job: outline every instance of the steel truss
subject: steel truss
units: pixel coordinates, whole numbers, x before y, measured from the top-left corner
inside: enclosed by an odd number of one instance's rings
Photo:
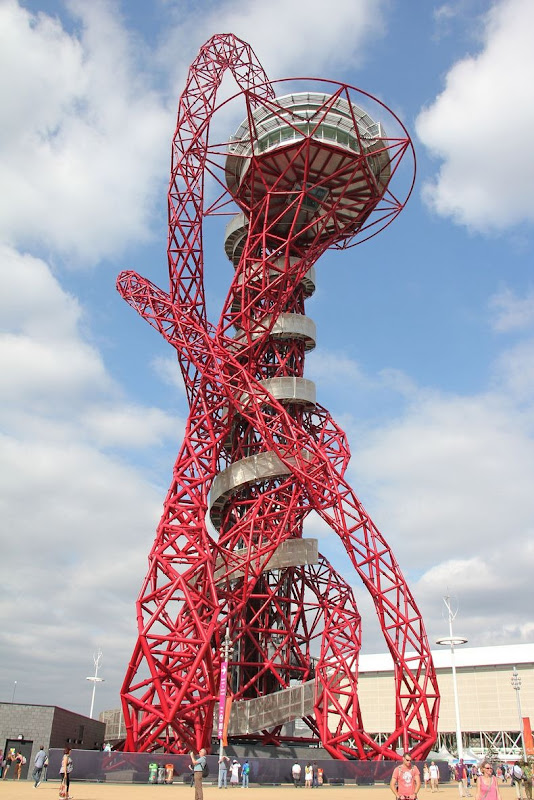
[[[149,569],[137,601],[138,637],[121,692],[127,732],[126,750],[182,752],[210,746],[218,697],[221,642],[228,627],[234,648],[230,666],[230,693],[235,703],[266,697],[299,683],[315,682],[313,712],[303,717],[311,733],[335,758],[397,758],[397,748],[410,749],[416,758],[424,758],[435,740],[439,697],[429,646],[420,613],[388,544],[369,518],[344,476],[351,455],[344,432],[315,400],[313,387],[303,378],[305,353],[314,345],[314,326],[304,313],[304,302],[314,289],[313,265],[327,248],[343,249],[376,233],[400,212],[413,186],[413,172],[403,198],[394,196],[390,184],[411,144],[407,132],[390,139],[354,103],[353,96],[370,97],[344,84],[330,84],[327,95],[320,85],[305,113],[278,99],[250,46],[231,35],[216,35],[204,45],[191,68],[179,106],[168,197],[170,286],[168,294],[134,272],[119,275],[119,293],[176,349],[190,408],[185,434],[149,559]],[[360,616],[350,587],[320,554],[310,564],[302,555],[304,519],[314,510],[341,540],[352,565],[372,597],[385,642],[393,658],[396,695],[391,734],[379,742],[365,732],[357,696]],[[217,326],[207,320],[203,276],[202,221],[207,214],[235,213],[235,203],[241,211],[227,228],[226,249],[236,272]],[[234,75],[246,113],[237,139],[215,145],[208,141],[217,92],[227,69]],[[283,740],[283,726],[278,724],[256,732],[255,737],[276,744]],[[280,132],[278,142],[265,134],[267,117]],[[213,536],[205,521],[209,513],[217,532]],[[205,179],[209,176],[212,199],[208,205]]]
[[[523,752],[521,732],[501,730],[497,731],[480,731],[462,731],[462,741],[463,747],[482,757],[491,753],[495,753],[495,758],[506,760],[522,759]],[[439,747],[447,749],[451,754],[457,751],[456,732],[443,732],[438,734],[437,742]]]

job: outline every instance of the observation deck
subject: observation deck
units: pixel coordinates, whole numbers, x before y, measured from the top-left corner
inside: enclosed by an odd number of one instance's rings
[[[283,96],[258,107],[239,127],[229,146],[224,175],[230,191],[245,213],[242,226],[236,223],[241,234],[227,232],[227,254],[233,259],[233,252],[243,248],[247,215],[269,193],[269,205],[266,215],[271,224],[269,244],[274,247],[297,234],[300,246],[322,234],[325,239],[336,233],[342,238],[353,234],[362,224],[385,191],[392,174],[386,135],[381,124],[375,121],[363,110],[343,97],[314,92],[302,92]],[[315,226],[312,221],[320,219],[320,227]]]

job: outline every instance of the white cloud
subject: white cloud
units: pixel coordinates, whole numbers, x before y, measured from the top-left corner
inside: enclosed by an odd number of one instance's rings
[[[490,299],[490,308],[495,315],[492,319],[493,328],[498,332],[518,331],[534,327],[534,290],[529,291],[523,298],[517,296],[517,294],[508,288],[505,288]]]
[[[83,698],[85,687],[76,683],[90,673],[91,655],[98,644],[107,643],[107,655],[113,654],[105,676],[110,683],[99,691],[102,698],[108,694],[107,706],[114,706],[124,664],[134,642],[134,602],[161,507],[160,491],[154,488],[133,468],[110,459],[95,448],[76,441],[55,443],[3,437],[0,442],[3,481],[1,511],[6,531],[2,561],[2,592],[0,596],[0,614],[3,620],[17,620],[16,625],[4,626],[0,636],[4,660],[2,673],[18,681],[18,701],[45,702],[87,712]],[[68,663],[68,680],[61,665]]]
[[[456,8],[450,4],[444,4],[434,9],[434,16],[437,22],[446,21],[456,16],[457,12]]]
[[[396,370],[369,374],[344,354],[318,352],[311,360],[310,376],[318,379],[318,386],[331,385],[333,399],[342,391],[341,408],[347,408],[344,398],[351,395],[357,405],[366,393],[374,399],[374,408],[381,408],[385,398],[396,392],[395,416],[366,414],[364,424],[358,415],[338,419],[351,441],[352,457],[348,472],[348,481],[384,536],[408,581],[432,638],[444,633],[446,627],[441,613],[442,597],[449,589],[459,596],[462,618],[458,624],[474,646],[503,641],[503,630],[511,641],[528,641],[532,631],[527,602],[517,600],[529,596],[534,557],[532,538],[534,463],[534,359],[533,344],[528,337],[501,351],[495,359],[490,387],[477,395],[449,395],[422,387]],[[320,534],[320,548],[345,577],[353,583],[363,621],[365,651],[374,653],[385,648],[372,603],[351,570],[341,544],[312,519],[306,523],[305,536]],[[514,295],[513,303],[508,297],[508,311],[525,308],[528,298]]]
[[[23,332],[35,338],[43,338],[49,341],[61,340],[72,335],[81,319],[82,311],[77,299],[63,290],[44,261],[27,254],[20,253],[6,245],[0,245],[0,267],[4,291],[0,295],[0,314],[5,328],[14,332]]]
[[[127,244],[147,240],[156,180],[166,172],[169,133],[173,119],[165,110],[160,99],[134,65],[135,42],[130,41],[105,2],[71,4],[80,24],[81,34],[67,33],[58,20],[41,13],[34,15],[11,0],[0,5],[0,93],[4,122],[1,133],[0,182],[3,191],[0,206],[0,235],[17,246],[40,243],[74,259],[89,262],[122,251]]]
[[[508,394],[518,403],[526,403],[531,407],[534,390],[534,339],[522,341],[501,353],[496,360],[494,381],[505,386]]]
[[[454,631],[467,637],[473,646],[493,645],[504,640],[511,642],[532,642],[533,625],[529,614],[523,611],[517,601],[518,597],[528,597],[531,571],[534,563],[534,556],[529,541],[533,530],[526,530],[527,535],[517,537],[504,530],[499,541],[477,539],[481,550],[473,555],[462,558],[461,554],[427,571],[412,587],[425,616],[425,622],[431,641],[448,632],[439,599],[453,589],[458,610]],[[467,543],[464,552],[469,548]]]
[[[106,371],[100,355],[95,348],[83,339],[79,331],[83,315],[77,300],[63,290],[43,261],[28,255],[23,255],[8,247],[0,247],[0,266],[3,277],[3,291],[0,301],[0,310],[6,331],[0,334],[0,372],[9,379],[2,381],[0,392],[4,411],[23,408],[58,413],[65,408],[114,390],[114,383]]]
[[[340,0],[326,10],[322,0],[308,0],[305,7],[300,3],[288,3],[284,0],[274,0],[268,4],[253,0],[244,5],[234,0],[222,3],[193,20],[184,20],[182,5],[176,7],[177,26],[170,31],[167,46],[161,53],[168,54],[176,51],[176,47],[191,51],[192,42],[201,44],[217,32],[231,32],[246,42],[250,43],[271,80],[297,74],[311,76],[360,64],[366,60],[372,40],[384,35],[387,23],[384,0]]]
[[[447,73],[445,89],[430,106],[420,113],[416,123],[417,134],[432,154],[442,161],[438,174],[424,185],[423,194],[426,201],[436,212],[472,229],[480,231],[502,230],[525,221],[534,221],[534,196],[532,192],[534,177],[534,155],[529,144],[534,136],[534,113],[529,99],[531,92],[531,77],[534,65],[531,31],[534,24],[534,5],[528,0],[501,0],[490,7],[483,22],[483,45],[480,53],[457,62]]]
[[[387,508],[387,527],[399,542],[412,568],[423,567],[430,555],[441,561],[467,543],[469,532],[487,535],[489,541],[498,541],[501,533],[510,523],[510,513],[514,514],[514,530],[525,531],[534,511],[534,501],[530,487],[534,471],[534,443],[521,415],[514,413],[513,404],[488,395],[462,398],[435,397],[411,405],[402,419],[377,432],[357,454],[358,469],[375,478],[377,490],[373,504]]]
[[[179,390],[181,395],[184,395],[184,384],[183,379],[176,356],[173,352],[173,355],[167,356],[158,356],[153,359],[151,365],[154,372],[165,384],[173,387]]]
[[[4,276],[0,312],[7,331],[0,334],[0,373],[10,377],[1,383],[2,417],[20,431],[31,431],[31,436],[62,437],[73,437],[73,426],[76,420],[77,436],[107,447],[116,445],[137,448],[162,443],[165,438],[176,438],[183,427],[183,422],[157,408],[147,408],[122,402],[120,389],[109,374],[96,347],[86,341],[82,329],[85,320],[83,310],[76,299],[64,291],[43,260],[0,246],[0,262]]]
[[[0,466],[1,475],[0,513],[4,526],[0,612],[3,620],[17,619],[17,626],[4,626],[1,635],[3,653],[10,652],[3,662],[4,688],[10,676],[19,682],[17,699],[29,702],[49,702],[85,711],[76,683],[53,679],[60,659],[79,672],[81,681],[90,667],[91,653],[98,644],[106,643],[115,656],[106,676],[111,683],[99,693],[114,707],[123,667],[134,641],[134,602],[161,509],[163,490],[157,485],[160,476],[146,466],[156,461],[161,443],[179,439],[183,422],[155,407],[145,408],[123,400],[121,387],[112,379],[97,348],[87,340],[90,323],[80,303],[62,287],[43,260],[2,247],[0,257],[3,278],[0,311],[6,330],[0,336],[1,405]],[[139,469],[134,461],[140,449],[150,450],[150,456]],[[105,451],[120,447],[125,460]]]
[[[439,635],[439,599],[449,588],[459,596],[465,619],[465,631],[474,645],[488,644],[514,613],[518,628],[527,624],[529,612],[516,598],[528,596],[534,564],[534,550],[531,544],[534,499],[531,488],[534,480],[534,441],[532,419],[516,406],[516,397],[507,382],[501,382],[490,394],[469,397],[425,396],[411,402],[402,417],[364,439],[353,456],[351,472],[356,493],[360,492],[359,475],[366,490],[365,505],[392,548],[424,616],[428,629]],[[534,383],[530,383],[529,404],[532,409]],[[522,363],[528,368],[530,353]]]
[[[42,408],[47,405],[56,407],[70,405],[83,394],[92,394],[104,388],[105,384],[111,382],[106,374],[99,356],[94,349],[80,341],[49,344],[23,335],[2,334],[0,338],[0,372],[4,375],[9,375],[9,381],[3,382],[0,395],[4,401],[16,401],[24,394],[27,404]]]
[[[307,373],[310,377],[319,382],[327,378],[332,381],[337,380],[350,380],[352,384],[360,384],[367,386],[372,382],[368,376],[364,374],[359,365],[354,359],[345,354],[328,351],[323,348],[311,353],[307,362]]]
[[[84,423],[90,435],[99,446],[121,446],[129,449],[142,448],[155,444],[162,444],[169,440],[180,439],[183,434],[184,423],[157,408],[147,408],[139,406],[122,406],[116,407],[98,406],[88,410],[84,418]]]
[[[320,384],[327,382],[336,383],[340,386],[344,384],[350,385],[349,391],[353,394],[356,387],[360,393],[366,392],[376,394],[383,391],[394,392],[402,396],[410,396],[415,392],[416,386],[410,378],[399,370],[391,368],[384,369],[372,376],[366,373],[357,361],[344,353],[319,348],[308,356],[306,368],[306,376]]]

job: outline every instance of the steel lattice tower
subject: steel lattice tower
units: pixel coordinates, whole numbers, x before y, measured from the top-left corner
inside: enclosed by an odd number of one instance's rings
[[[168,197],[168,259],[170,286],[168,294],[132,271],[119,275],[118,291],[176,350],[190,408],[186,431],[149,559],[149,569],[137,603],[138,637],[121,692],[127,732],[126,750],[181,752],[210,746],[218,700],[222,642],[228,629],[234,648],[229,669],[232,706],[228,733],[236,740],[252,735],[267,743],[280,744],[295,695],[310,733],[303,740],[318,739],[335,758],[396,758],[396,747],[410,749],[416,758],[424,758],[435,739],[439,699],[435,673],[421,616],[394,556],[344,477],[350,456],[345,434],[316,400],[314,383],[304,378],[304,355],[315,345],[315,326],[303,307],[315,288],[314,263],[327,248],[343,249],[373,235],[399,214],[413,186],[413,168],[402,199],[392,192],[403,156],[414,156],[408,133],[386,107],[374,101],[403,134],[392,138],[355,101],[371,102],[370,96],[347,85],[310,79],[313,90],[291,91],[278,97],[249,45],[227,33],[208,40],[191,67],[179,105]],[[303,538],[303,523],[312,510],[340,537],[352,566],[372,596],[385,641],[393,659],[396,696],[388,739],[378,743],[364,731],[357,694],[361,620],[350,586],[317,551],[317,540]],[[217,326],[207,320],[203,279],[202,217],[233,212],[226,229],[225,250],[236,272]],[[212,144],[209,136],[219,86],[228,69],[237,82],[244,121],[229,142]],[[205,523],[208,514],[217,534]]]

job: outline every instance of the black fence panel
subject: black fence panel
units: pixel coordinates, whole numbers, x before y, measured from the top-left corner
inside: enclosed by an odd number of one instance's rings
[[[152,783],[187,782],[191,781],[190,759],[188,755],[175,755],[77,750],[72,750],[71,755],[74,766],[71,775],[72,780],[121,783]],[[315,764],[323,770],[324,784],[339,785],[344,784],[371,785],[375,783],[389,783],[394,767],[401,762],[383,761],[374,762],[362,761],[344,761],[298,758],[302,768],[301,783],[304,783],[304,768],[307,763]],[[291,769],[295,759],[249,757],[250,773],[249,777],[250,783],[274,785],[292,782]],[[63,749],[51,749],[49,755],[48,780],[58,778]],[[218,755],[208,755],[209,776],[205,782],[216,782],[218,774]],[[446,762],[436,762],[440,770],[440,778],[443,783],[449,781],[449,771]],[[423,762],[416,763],[422,773]]]

